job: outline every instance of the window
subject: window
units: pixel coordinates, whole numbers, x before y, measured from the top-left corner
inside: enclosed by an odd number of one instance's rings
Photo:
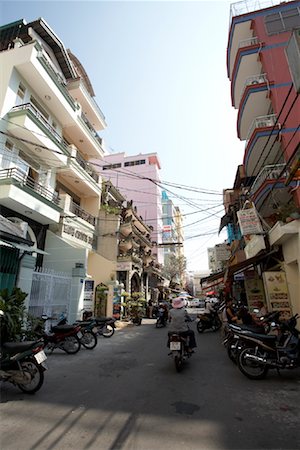
[[[137,160],[135,161],[129,161],[124,163],[124,165],[125,167],[139,165],[145,164],[147,162],[144,160]]]
[[[265,17],[265,24],[268,35],[284,32],[290,30],[294,28],[300,28],[300,8],[292,8],[287,10],[275,13],[270,14]]]
[[[121,163],[116,163],[114,164],[113,164],[102,166],[103,171],[104,170],[108,170],[117,168],[121,167]]]
[[[14,144],[10,141],[8,140],[6,140],[5,145],[5,149],[9,151],[12,151],[13,149]]]
[[[24,99],[26,90],[25,86],[20,82],[19,85],[17,93],[18,100],[19,98],[21,102]]]

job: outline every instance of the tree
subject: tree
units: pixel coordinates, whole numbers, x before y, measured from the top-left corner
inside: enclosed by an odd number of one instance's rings
[[[163,272],[165,277],[170,280],[170,286],[175,282],[179,283],[180,284],[182,277],[186,269],[186,258],[183,256],[177,256],[174,254],[170,254],[164,266],[164,270]]]

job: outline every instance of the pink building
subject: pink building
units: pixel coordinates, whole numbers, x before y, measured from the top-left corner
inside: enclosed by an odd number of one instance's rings
[[[152,226],[153,228],[151,239],[159,244],[162,242],[162,208],[161,197],[162,195],[161,188],[155,183],[160,181],[159,172],[161,168],[157,153],[140,154],[132,156],[128,156],[123,152],[119,153],[106,155],[104,160],[97,161],[97,167],[104,179],[110,180],[116,188],[118,188],[127,201],[133,201],[133,206],[136,206],[137,212],[148,226]],[[157,256],[158,263],[163,264],[163,253],[161,249],[157,247],[153,247],[153,255]]]

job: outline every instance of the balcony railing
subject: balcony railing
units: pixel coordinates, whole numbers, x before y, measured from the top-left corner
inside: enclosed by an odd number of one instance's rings
[[[91,124],[88,120],[86,116],[82,113],[81,114],[80,118],[83,123],[92,135],[93,137],[100,145],[102,148],[102,139],[98,134]]]
[[[99,106],[95,100],[90,94],[87,89],[84,82],[81,79],[80,82],[80,86],[86,97],[88,97],[93,105],[94,109],[98,112],[99,115],[102,119],[104,123],[105,121],[105,117],[102,111]],[[68,81],[68,86],[72,87],[72,81]]]
[[[255,193],[262,185],[266,180],[278,180],[280,176],[280,178],[284,178],[287,176],[288,172],[289,171],[285,170],[286,164],[278,164],[276,165],[266,165],[260,172],[256,178],[251,188],[250,196],[255,194]]]
[[[19,105],[12,108],[10,112],[12,113],[20,111],[30,111],[38,120],[51,134],[53,138],[67,150],[68,144],[57,132],[49,123],[45,118],[32,103],[27,103],[25,104]]]
[[[95,226],[96,222],[96,218],[87,212],[74,202],[71,202],[70,205],[70,212],[71,212],[82,219],[94,226]]]
[[[258,74],[247,78],[244,85],[241,95],[241,99],[243,95],[245,91],[245,89],[249,86],[253,86],[264,83],[268,83],[267,75],[265,74]]]
[[[271,127],[275,126],[277,118],[275,114],[270,114],[272,115],[262,116],[256,117],[253,121],[249,129],[246,141],[246,147],[248,143],[255,129],[263,128],[267,127]],[[277,126],[279,126],[279,123],[277,123]]]
[[[245,0],[231,4],[230,9],[230,20],[229,27],[230,25],[233,17],[234,17],[255,11],[275,5],[280,3],[282,1],[280,0]]]
[[[54,203],[54,204],[59,206],[60,200],[56,191],[52,191],[37,182],[32,178],[18,168],[10,168],[8,169],[0,170],[0,180],[8,179],[12,179],[16,181],[20,186],[24,187],[28,187],[41,196],[47,200]]]
[[[72,108],[75,112],[79,107],[79,106],[75,101],[71,95],[69,93],[66,86],[66,83],[55,67],[51,61],[47,58],[42,50],[40,50],[39,49],[37,58],[38,60],[48,73],[49,75],[55,83]]]
[[[254,45],[257,45],[259,42],[258,37],[252,37],[247,39],[246,39],[239,42],[239,48],[242,48]]]
[[[78,151],[76,151],[76,153],[75,158],[78,163],[98,184],[99,178],[99,174],[92,169],[89,165],[87,161],[82,157]]]

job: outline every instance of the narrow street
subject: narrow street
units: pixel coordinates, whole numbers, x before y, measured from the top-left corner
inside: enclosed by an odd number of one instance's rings
[[[100,338],[97,347],[91,351],[83,349],[76,355],[67,355],[57,350],[48,359],[49,370],[45,374],[45,384],[35,396],[26,395],[13,386],[5,383],[1,388],[1,450],[8,450],[62,450],[71,448],[75,450],[149,450],[160,449],[167,450],[264,449],[282,449],[286,450],[300,448],[300,370],[282,373],[282,377],[271,371],[266,380],[252,381],[245,378],[229,360],[221,343],[220,334],[207,332],[202,335],[196,334],[198,346],[195,353],[181,373],[177,373],[166,346],[167,329],[155,329],[155,320],[145,320],[140,327],[129,326],[116,332],[111,339]]]

